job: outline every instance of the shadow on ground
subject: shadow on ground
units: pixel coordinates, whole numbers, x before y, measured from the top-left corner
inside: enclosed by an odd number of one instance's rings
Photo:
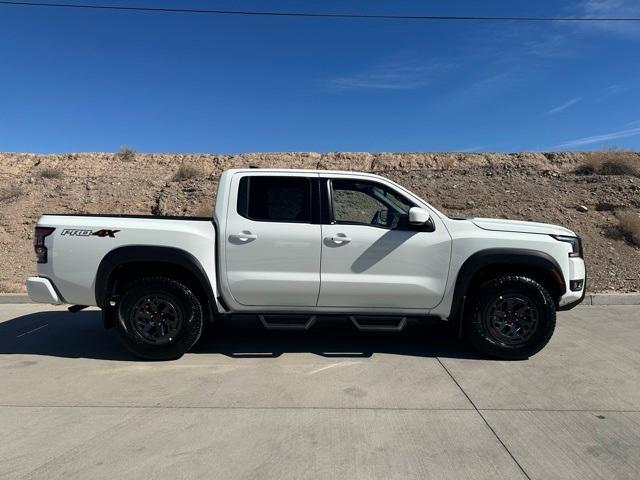
[[[327,357],[361,357],[366,358],[378,353],[425,357],[478,358],[473,351],[457,338],[457,333],[448,325],[441,322],[424,324],[411,323],[401,332],[359,332],[344,318],[329,318],[319,321],[310,331],[266,331],[253,317],[226,321],[210,327],[191,353],[200,354],[221,354],[234,358],[278,357],[290,352],[308,352]],[[96,311],[85,311],[74,314],[63,311],[33,313],[0,323],[0,354],[28,354],[75,358],[130,361],[136,359],[120,346],[114,330],[105,330],[102,324],[100,313]]]

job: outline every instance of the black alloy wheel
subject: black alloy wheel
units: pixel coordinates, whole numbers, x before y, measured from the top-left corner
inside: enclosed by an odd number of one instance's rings
[[[539,319],[539,314],[534,302],[526,296],[519,294],[512,293],[510,294],[500,295],[487,305],[487,310],[483,317],[483,321],[490,335],[498,342],[514,346],[525,344],[533,335],[538,327]]]
[[[152,360],[170,360],[177,359],[192,348],[201,336],[204,326],[205,320],[200,300],[187,283],[164,277],[149,277],[136,280],[127,285],[117,305],[117,317],[116,328],[120,341],[130,352],[139,357]]]
[[[540,351],[549,341],[555,329],[556,317],[555,303],[549,292],[538,282],[524,275],[511,274],[498,276],[473,289],[470,293],[465,309],[463,328],[464,335],[475,348],[489,357],[512,360],[526,359]]]
[[[134,330],[144,342],[154,345],[162,345],[170,342],[175,338],[181,329],[184,315],[179,304],[175,299],[168,295],[160,293],[143,297],[133,306],[129,321]]]

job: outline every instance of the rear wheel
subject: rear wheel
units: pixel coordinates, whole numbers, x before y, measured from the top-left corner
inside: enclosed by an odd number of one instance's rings
[[[525,276],[512,275],[495,278],[485,283],[473,292],[466,310],[465,327],[465,337],[481,352],[492,357],[515,360],[528,358],[542,349],[549,341],[555,328],[556,312],[554,303],[548,292],[539,283]]]
[[[179,358],[193,346],[201,336],[203,328],[203,318],[202,307],[198,298],[187,285],[169,278],[155,277],[139,279],[128,285],[117,307],[117,319],[116,326],[119,338],[124,346],[133,354],[144,359],[161,360],[170,360]]]

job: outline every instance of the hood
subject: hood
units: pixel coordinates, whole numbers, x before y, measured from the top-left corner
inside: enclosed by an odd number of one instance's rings
[[[574,232],[564,227],[551,224],[523,221],[487,218],[470,218],[469,220],[479,227],[486,230],[511,232],[526,233],[556,235],[578,236]]]

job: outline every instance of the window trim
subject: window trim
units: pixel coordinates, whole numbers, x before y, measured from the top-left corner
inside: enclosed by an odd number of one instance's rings
[[[415,202],[409,199],[403,194],[384,183],[369,179],[355,178],[342,178],[333,177],[327,178],[328,182],[328,202],[329,224],[334,225],[344,225],[365,227],[376,228],[389,231],[411,231],[422,230],[424,228],[408,226],[407,228],[403,227],[394,227],[394,228],[377,225],[357,223],[353,222],[342,222],[336,221],[335,217],[333,193],[333,181],[338,180],[357,181],[369,183],[378,186],[384,190],[390,190],[405,200],[411,207],[420,207]]]
[[[319,201],[319,192],[317,178],[305,176],[259,175],[246,174],[248,175],[243,175],[239,178],[235,205],[236,214],[243,218],[254,222],[267,223],[318,224],[320,221],[321,211]],[[301,179],[306,180],[309,184],[309,206],[310,218],[303,220],[288,220],[266,219],[260,219],[249,216],[249,207],[251,183],[251,178],[266,178],[289,179]],[[241,185],[245,178],[247,183],[247,201],[246,199],[247,208],[246,215],[241,212],[239,208]]]
[[[330,179],[321,177],[318,180],[319,189],[318,190],[318,199],[317,203],[319,208],[319,223],[324,224],[332,224],[333,212],[332,213],[331,190],[331,184]]]

